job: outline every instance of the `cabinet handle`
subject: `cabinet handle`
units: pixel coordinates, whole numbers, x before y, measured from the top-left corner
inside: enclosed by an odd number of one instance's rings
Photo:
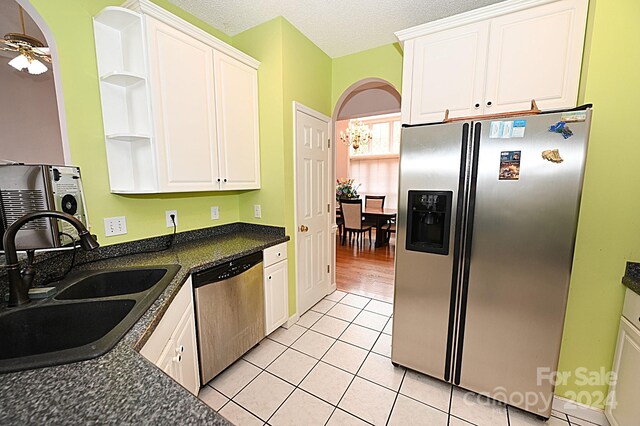
[[[218,177],[217,182],[221,182],[221,179],[219,178]]]
[[[223,179],[224,182],[228,182],[227,181],[226,177],[225,179]]]
[[[184,347],[185,346],[181,345],[177,347],[176,348],[176,353],[179,354],[183,353],[184,351]]]
[[[179,354],[177,356],[172,359],[176,362],[181,362],[182,356],[183,355]]]
[[[270,280],[273,278],[270,276],[267,278]]]
[[[490,101],[488,101],[486,105],[488,106],[486,107],[491,107],[492,106],[492,102]]]
[[[474,107],[475,109],[479,109],[480,105],[480,103],[475,103]]]
[[[277,256],[280,257],[281,255],[280,251],[279,253],[278,251]]]

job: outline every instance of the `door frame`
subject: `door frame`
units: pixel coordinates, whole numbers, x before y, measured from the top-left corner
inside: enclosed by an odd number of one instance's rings
[[[326,181],[327,200],[331,203],[332,197],[332,187],[331,183],[334,173],[334,168],[332,150],[334,148],[333,135],[333,123],[331,118],[296,101],[292,101],[293,119],[293,163],[294,221],[294,239],[296,282],[296,313],[293,318],[297,319],[302,314],[298,311],[300,306],[299,299],[300,293],[299,288],[301,267],[299,266],[300,258],[298,255],[298,240],[297,236],[298,228],[298,198],[297,194],[298,188],[296,177],[297,177],[297,131],[298,127],[297,116],[298,112],[304,113],[326,123],[327,125],[327,136],[331,141],[331,145],[327,151],[327,161],[328,167]],[[327,245],[327,264],[332,265],[332,255],[333,251],[330,239],[332,235],[331,230],[332,219],[331,214],[335,209],[331,207],[326,224]],[[326,295],[335,290],[335,281],[331,278],[333,275],[333,266],[331,265],[332,272],[329,276]]]

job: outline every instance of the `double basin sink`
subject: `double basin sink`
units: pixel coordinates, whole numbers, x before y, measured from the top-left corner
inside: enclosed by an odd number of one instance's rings
[[[147,310],[172,280],[180,268],[179,264],[149,267],[99,271],[87,271],[76,274],[70,279],[61,281],[57,286],[58,292],[54,297],[43,301],[35,301],[23,308],[10,308],[0,314],[0,373],[68,363],[94,358],[108,352],[127,332]]]

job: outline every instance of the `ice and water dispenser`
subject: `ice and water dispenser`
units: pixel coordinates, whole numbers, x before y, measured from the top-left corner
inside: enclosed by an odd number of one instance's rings
[[[449,240],[453,191],[408,191],[408,208],[406,246],[407,250],[446,255],[449,251]]]

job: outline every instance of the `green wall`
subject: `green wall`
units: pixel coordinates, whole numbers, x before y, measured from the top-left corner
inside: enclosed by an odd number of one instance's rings
[[[327,115],[331,112],[331,59],[285,19],[278,17],[233,37],[233,45],[261,61],[259,77],[261,157],[263,187],[261,191],[241,195],[239,201],[240,217],[243,221],[284,226],[291,239],[288,245],[289,269],[289,315],[296,313],[295,242],[295,210],[293,164],[294,159],[293,128],[293,100]],[[262,205],[262,219],[253,218],[253,204]]]
[[[164,209],[179,209],[180,231],[241,220],[287,227],[287,233],[295,239],[293,199],[293,99],[329,116],[343,91],[354,83],[365,78],[377,77],[388,81],[400,91],[403,54],[398,44],[387,45],[331,60],[283,18],[277,18],[231,38],[174,6],[166,0],[155,0],[158,4],[260,60],[262,64],[259,71],[261,160],[262,190],[227,194],[214,193],[168,194],[157,196],[122,196],[109,194],[91,17],[105,6],[117,4],[121,1],[59,0],[30,0],[51,28],[60,55],[60,68],[72,161],[82,167],[92,228],[103,245],[165,233]],[[640,3],[634,0],[610,2],[592,0],[580,88],[580,101],[594,103],[594,113],[574,262],[559,369],[574,374],[577,368],[585,367],[588,371],[608,370],[611,366],[624,290],[620,282],[626,259],[640,259],[640,220],[635,213],[640,207],[640,200],[636,195],[640,180],[640,169],[630,162],[640,156],[640,147],[629,128],[634,122],[635,102],[640,96],[640,50],[627,48],[629,40],[640,40],[640,29],[633,20],[640,15]],[[602,408],[598,393],[606,394],[607,385],[585,385],[570,381],[557,387],[557,394]],[[130,233],[122,237],[104,238],[102,217],[126,215]],[[295,312],[295,254],[293,240],[289,243],[290,314]],[[220,205],[221,220],[209,220],[209,207]],[[262,204],[262,219],[253,218],[253,204]]]
[[[398,42],[393,44],[385,45],[349,55],[333,59],[331,97],[331,101],[332,109],[336,107],[336,103],[345,90],[358,81],[368,78],[379,78],[387,81],[392,85],[401,93],[402,73],[402,64],[403,52]]]
[[[110,194],[106,157],[93,33],[92,17],[104,7],[121,4],[121,0],[59,0],[54,2],[45,0],[31,0],[32,4],[47,23],[54,37],[59,55],[59,72],[61,76],[67,126],[72,163],[81,167],[92,233],[96,233],[101,244],[105,245],[168,233],[165,220],[165,210],[178,209],[179,231],[239,221],[238,193],[201,193],[128,196]],[[122,236],[104,237],[103,217],[124,216],[127,220],[128,234]],[[165,0],[155,0],[162,6],[203,29],[210,32],[226,41],[230,41],[229,37],[182,11]],[[210,220],[210,206],[220,206],[220,219],[215,221]]]
[[[583,194],[559,370],[573,373],[582,366],[590,371],[610,370],[612,363],[625,288],[620,283],[626,260],[640,260],[640,217],[637,213],[640,209],[640,167],[636,164],[640,151],[637,134],[632,130],[639,110],[636,100],[640,98],[640,49],[630,46],[630,40],[640,40],[640,27],[637,22],[640,15],[640,3],[636,0],[620,0],[615,2],[599,0],[591,3],[590,20],[581,86],[581,101],[594,104],[593,117]],[[581,385],[572,379],[565,385],[558,386],[556,392],[560,395],[602,408],[602,401],[597,400],[600,394],[606,395],[607,385]]]

